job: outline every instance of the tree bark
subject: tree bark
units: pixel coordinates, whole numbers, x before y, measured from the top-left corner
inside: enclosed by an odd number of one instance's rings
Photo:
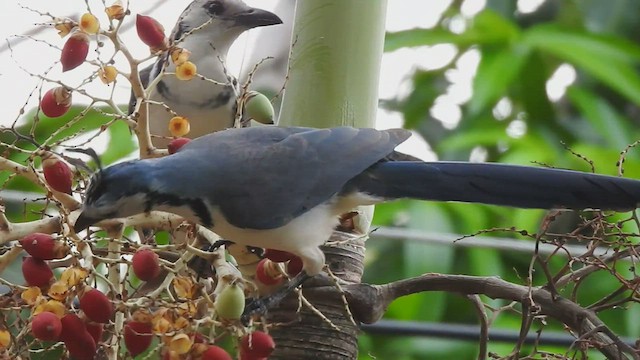
[[[297,2],[292,39],[292,47],[289,62],[289,72],[278,125],[286,126],[328,127],[346,125],[358,127],[374,127],[378,101],[378,82],[385,30],[386,0],[305,0]],[[269,311],[267,320],[271,324],[280,324],[269,330],[276,343],[276,350],[269,359],[356,359],[358,352],[358,326],[351,316],[344,296],[331,278],[318,276],[304,285],[302,294],[317,311],[312,311],[309,306],[302,305],[299,311],[299,296],[293,293],[276,308]],[[368,232],[372,209],[359,209],[360,214],[344,232],[335,232],[330,241],[336,241],[338,245],[324,247],[328,267],[341,283],[354,284],[359,283],[363,272],[364,244],[363,234]]]

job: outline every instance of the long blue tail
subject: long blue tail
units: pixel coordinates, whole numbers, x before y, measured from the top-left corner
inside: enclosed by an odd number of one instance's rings
[[[451,201],[491,204],[524,208],[536,208],[549,209],[554,208],[620,210],[634,210],[640,202],[640,181],[629,179],[567,170],[488,163],[390,161],[375,165],[353,180],[348,186],[367,193],[389,199],[402,198],[413,198],[426,200]]]

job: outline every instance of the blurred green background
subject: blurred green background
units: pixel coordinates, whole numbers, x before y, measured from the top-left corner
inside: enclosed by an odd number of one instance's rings
[[[440,160],[478,160],[529,165],[535,162],[556,167],[592,171],[588,162],[572,154],[567,148],[592,161],[595,172],[616,175],[620,151],[638,139],[638,106],[640,102],[640,47],[638,43],[640,2],[622,0],[600,1],[545,1],[533,12],[519,13],[516,1],[488,0],[485,9],[470,18],[461,14],[462,1],[454,1],[434,28],[387,33],[385,51],[392,52],[403,48],[451,44],[458,50],[453,61],[438,69],[413,72],[411,90],[406,97],[382,100],[381,107],[403,113],[405,127],[417,131],[426,139]],[[496,276],[523,285],[532,254],[482,248],[464,248],[410,241],[385,241],[374,236],[367,244],[366,282],[379,284],[429,272]],[[462,204],[406,202],[377,206],[374,224],[381,226],[393,225],[433,233],[472,234],[483,229],[514,227],[535,233],[545,212]],[[477,355],[477,342],[412,337],[365,335],[361,336],[361,359],[474,359]],[[390,306],[385,318],[390,319],[461,324],[479,324],[472,304],[461,296],[441,293],[425,293],[399,299]],[[480,60],[472,85],[472,97],[460,105],[461,117],[453,126],[434,118],[432,109],[438,98],[449,91],[451,76],[458,66],[456,60],[470,53],[479,53]],[[600,313],[602,320],[619,334],[635,338],[640,334],[638,305],[627,305]],[[608,272],[590,276],[577,298],[584,307],[601,299],[620,285]],[[521,322],[520,315],[506,312],[497,317],[492,325],[493,329],[509,329],[518,334]],[[640,177],[639,153],[632,149],[626,156],[624,175],[634,178]],[[514,344],[490,342],[489,350],[505,356],[512,350]],[[563,76],[571,80],[559,94],[547,88]],[[564,354],[569,347],[540,346],[541,350]],[[534,285],[544,284],[546,279],[540,270],[534,277]],[[494,232],[488,235],[515,238],[515,233]],[[562,331],[562,327],[552,321],[545,329]],[[551,262],[551,267],[564,265],[567,260],[559,258]],[[572,230],[570,220],[557,226],[566,231]],[[484,299],[495,308],[508,303]],[[627,272],[631,266],[621,266],[620,273],[633,277]],[[590,352],[590,358],[603,358],[599,353]],[[535,323],[532,332],[541,327]]]

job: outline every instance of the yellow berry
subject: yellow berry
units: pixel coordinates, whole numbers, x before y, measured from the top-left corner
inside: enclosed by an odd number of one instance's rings
[[[190,129],[190,125],[188,120],[184,117],[180,116],[174,116],[169,122],[169,130],[172,136],[177,137],[181,137],[189,133]]]
[[[110,20],[121,20],[123,19],[125,15],[125,11],[121,1],[117,0],[110,6],[104,9],[107,15]]]
[[[69,287],[68,286],[65,281],[58,280],[51,285],[48,291],[48,295],[53,299],[56,300],[61,301],[65,300],[68,294]]]
[[[81,29],[87,33],[91,34],[95,34],[99,31],[100,25],[98,20],[93,14],[89,13],[84,13],[81,18],[79,25]]]
[[[78,284],[84,280],[88,275],[88,271],[85,269],[80,267],[72,266],[63,271],[60,278],[60,281],[64,282],[70,287],[74,286]]]
[[[54,300],[49,300],[36,306],[33,311],[34,316],[40,313],[45,311],[54,313],[60,318],[64,316],[66,309],[64,304],[58,301]]]
[[[35,305],[41,297],[42,293],[41,294],[41,289],[38,287],[33,286],[28,288],[21,293],[21,298],[29,305]]]
[[[173,324],[167,319],[163,317],[154,317],[153,321],[152,322],[153,327],[152,328],[154,333],[160,335],[166,334],[174,330]]]
[[[197,288],[193,281],[192,281],[190,277],[182,276],[178,276],[173,279],[172,283],[174,290],[178,298],[183,299],[192,299],[194,296]]]
[[[0,330],[0,349],[5,349],[9,347],[11,343],[11,335],[9,331],[5,329],[1,329],[3,330]]]
[[[192,53],[188,50],[183,48],[175,47],[171,52],[171,58],[173,62],[176,66],[179,66],[185,63],[189,58],[191,54]]]
[[[105,66],[99,69],[98,74],[101,80],[104,84],[108,84],[114,82],[117,75],[117,69],[113,66],[108,65],[110,66]]]
[[[195,76],[197,72],[197,68],[195,64],[189,61],[186,61],[176,67],[176,77],[180,80],[186,80],[184,81],[190,80]]]
[[[170,350],[175,352],[181,355],[188,353],[191,348],[192,344],[191,340],[188,335],[184,334],[177,334],[171,338],[169,345]]]
[[[56,23],[54,24],[54,28],[58,31],[58,35],[63,38],[64,37],[70,33],[72,29],[77,25],[69,20],[63,19],[56,19]]]

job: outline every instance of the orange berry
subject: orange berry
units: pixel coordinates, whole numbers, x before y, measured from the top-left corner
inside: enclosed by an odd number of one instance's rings
[[[40,101],[40,107],[42,112],[47,116],[52,118],[59,117],[65,114],[69,109],[71,105],[72,96],[70,90],[62,86],[47,90]]]
[[[187,81],[193,79],[197,73],[197,68],[195,64],[190,61],[185,61],[176,67],[176,73],[175,71],[176,77],[180,80],[182,80]]]
[[[178,66],[186,62],[189,58],[191,54],[192,53],[188,50],[183,48],[176,47],[172,49],[171,54],[171,58],[173,62],[176,66]]]
[[[80,29],[90,34],[95,34],[99,31],[100,27],[99,21],[98,20],[93,14],[89,13],[84,13],[81,17],[79,24]]]
[[[172,136],[177,137],[181,137],[189,133],[190,129],[190,124],[188,120],[184,117],[180,116],[174,116],[169,122],[169,130]]]
[[[62,64],[63,72],[74,69],[82,64],[85,60],[88,54],[89,46],[89,37],[85,32],[77,31],[72,34],[63,47],[60,60]]]

